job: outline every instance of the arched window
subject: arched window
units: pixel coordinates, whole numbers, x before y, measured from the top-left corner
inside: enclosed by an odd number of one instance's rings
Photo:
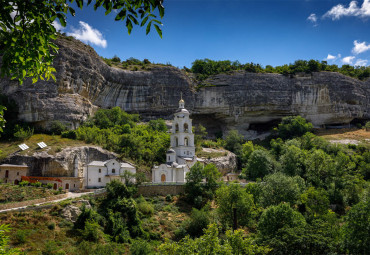
[[[189,142],[188,144],[188,139],[187,136],[184,140],[184,146],[188,146]]]
[[[115,169],[112,169],[112,173],[115,173]]]
[[[175,128],[175,132],[179,132],[179,126],[176,122]]]
[[[9,176],[9,170],[6,170],[5,174],[5,178],[8,178]]]
[[[187,123],[185,123],[184,126],[184,132],[189,132],[189,128]]]

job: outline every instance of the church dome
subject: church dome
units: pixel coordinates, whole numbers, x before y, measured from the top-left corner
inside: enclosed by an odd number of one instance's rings
[[[177,113],[185,113],[189,114],[189,111],[187,109],[183,108],[178,108],[176,112]]]
[[[180,99],[179,103],[185,103],[183,99]]]
[[[175,152],[171,147],[167,152],[167,154],[171,154],[175,153]]]

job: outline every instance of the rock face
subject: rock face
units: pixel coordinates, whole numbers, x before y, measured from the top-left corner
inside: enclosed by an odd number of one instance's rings
[[[27,165],[30,169],[28,175],[31,176],[63,177],[84,177],[84,171],[86,171],[87,164],[94,160],[103,161],[117,157],[117,155],[99,147],[82,146],[84,147],[80,147],[66,148],[55,155],[50,155],[45,151],[41,152],[37,152],[30,156],[15,154],[16,155],[11,155],[1,162],[3,163],[20,165],[23,164]]]
[[[235,154],[231,152],[226,150],[220,149],[203,148],[203,152],[204,151],[212,153],[218,153],[220,152],[226,155],[214,158],[202,158],[203,161],[207,164],[211,163],[215,164],[217,168],[221,173],[223,175],[224,175],[230,172],[234,172],[237,168],[237,158]]]
[[[237,129],[246,135],[251,135],[249,129],[262,129],[285,116],[301,114],[315,125],[350,123],[353,119],[370,119],[370,79],[364,82],[336,73],[325,72],[289,77],[277,74],[259,74],[240,72],[212,76],[205,81],[208,86],[196,91],[196,80],[190,75],[174,67],[156,67],[146,71],[128,71],[107,66],[91,47],[72,39],[64,38],[56,41],[60,48],[58,57],[54,60],[57,82],[39,82],[33,85],[28,81],[22,86],[6,79],[0,79],[0,91],[16,101],[19,107],[19,119],[45,126],[53,120],[59,120],[76,127],[99,107],[108,108],[119,106],[127,112],[141,114],[144,120],[161,117],[168,119],[177,106],[181,91],[187,108],[191,111],[195,124],[200,123],[206,126],[209,132],[226,131],[232,129]]]

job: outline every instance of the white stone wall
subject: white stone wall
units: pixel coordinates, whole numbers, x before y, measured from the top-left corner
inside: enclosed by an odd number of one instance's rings
[[[108,167],[98,166],[88,166],[88,169],[86,177],[87,181],[86,180],[86,185],[89,187],[104,187],[109,182],[109,178],[106,177],[108,169],[106,168]],[[101,169],[101,173],[99,173],[99,169]],[[100,181],[99,183],[99,179],[100,177]]]

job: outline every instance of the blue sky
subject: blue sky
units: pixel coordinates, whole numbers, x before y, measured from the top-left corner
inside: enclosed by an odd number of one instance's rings
[[[132,57],[142,59],[146,58],[155,63],[168,63],[181,68],[185,66],[190,67],[193,60],[207,58],[215,60],[238,60],[242,63],[249,62],[275,66],[292,63],[298,59],[308,59],[327,60],[331,64],[370,65],[370,0],[348,1],[340,0],[164,0],[165,16],[163,20],[163,39],[159,38],[153,26],[150,35],[145,35],[145,28],[135,27],[129,36],[124,22],[115,22],[112,14],[105,16],[103,10],[94,11],[92,6],[85,7],[81,10],[76,7],[76,17],[68,16],[67,25],[62,31],[79,38],[93,47],[99,55],[110,58],[117,54],[122,60]]]

